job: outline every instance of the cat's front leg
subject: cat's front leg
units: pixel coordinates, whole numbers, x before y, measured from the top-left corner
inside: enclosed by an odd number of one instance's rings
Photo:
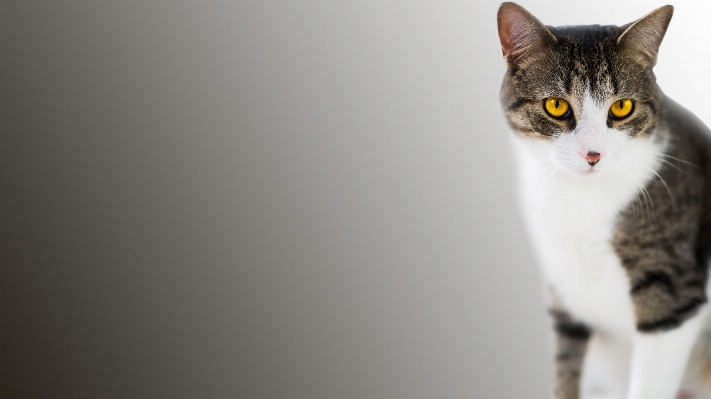
[[[574,320],[572,316],[563,308],[561,303],[551,297],[549,312],[553,319],[553,327],[555,335],[555,349],[554,386],[553,399],[580,399],[580,381],[585,352],[591,333],[590,329],[585,325]]]
[[[697,314],[685,321],[681,326],[667,331],[647,332],[638,331],[633,338],[633,348],[631,366],[631,376],[628,399],[675,399],[679,390],[690,354],[691,350],[708,320],[709,306],[705,304]]]
[[[628,276],[630,297],[634,308],[635,319],[628,399],[676,399],[684,375],[691,350],[709,319],[708,282],[707,228],[699,224],[705,217],[697,205],[709,201],[701,196],[701,191],[689,188],[672,187],[667,195],[673,193],[675,201],[665,200],[663,187],[649,185],[650,196],[656,202],[655,213],[660,219],[650,223],[634,217],[629,210],[620,217],[613,241],[613,245]],[[691,187],[696,183],[687,182]]]

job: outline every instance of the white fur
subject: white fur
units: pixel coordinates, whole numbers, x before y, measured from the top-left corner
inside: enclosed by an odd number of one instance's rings
[[[587,94],[580,102],[579,119],[575,130],[551,142],[512,136],[518,179],[519,203],[531,243],[542,269],[544,279],[574,317],[590,326],[595,332],[585,360],[582,382],[584,398],[673,399],[679,389],[688,355],[706,321],[705,310],[678,329],[663,333],[641,334],[636,331],[633,307],[629,293],[630,285],[626,274],[610,242],[618,213],[632,202],[638,217],[653,218],[653,204],[644,198],[642,188],[653,178],[658,167],[658,153],[664,152],[665,143],[648,138],[629,139],[626,133],[606,127],[608,104],[598,104]],[[602,153],[599,163],[591,168],[584,156],[589,150]],[[650,390],[651,381],[665,389]]]
[[[686,321],[678,328],[666,332],[654,334],[635,334],[633,341],[633,349],[631,361],[630,389],[628,395],[629,399],[654,399],[675,398],[679,391],[691,350],[700,335],[700,332],[708,322],[708,306],[706,306],[698,314]]]

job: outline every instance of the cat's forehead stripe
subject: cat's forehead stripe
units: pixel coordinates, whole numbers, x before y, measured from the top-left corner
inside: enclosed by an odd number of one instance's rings
[[[614,44],[610,41],[605,42],[605,37],[611,37],[594,34],[587,36],[578,34],[573,36],[559,35],[561,39],[556,62],[565,64],[564,66],[569,75],[570,86],[568,92],[580,96],[588,90],[595,100],[602,101],[619,90],[618,78],[614,72],[615,61],[613,56],[614,50],[610,48]],[[587,30],[581,29],[582,33]]]

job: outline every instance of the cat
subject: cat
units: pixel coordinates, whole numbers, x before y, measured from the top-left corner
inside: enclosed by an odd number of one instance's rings
[[[672,399],[711,398],[711,327],[708,274],[711,251],[711,132],[699,119],[661,92],[653,72],[661,42],[672,18],[673,6],[664,6],[624,26],[547,26],[516,3],[502,3],[497,16],[499,38],[507,67],[500,93],[503,115],[511,130],[521,214],[546,286],[555,340],[554,399],[600,398],[625,399]]]

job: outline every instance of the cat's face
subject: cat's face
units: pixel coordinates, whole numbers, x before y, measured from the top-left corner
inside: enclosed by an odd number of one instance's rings
[[[633,157],[633,152],[651,140],[659,123],[662,94],[657,85],[652,71],[660,44],[672,15],[672,6],[667,6],[656,10],[635,22],[624,26],[598,26],[547,27],[521,7],[513,3],[503,3],[498,14],[499,34],[508,69],[501,90],[501,103],[506,120],[515,133],[530,143],[531,150],[560,168],[580,175],[593,175],[614,169]]]

